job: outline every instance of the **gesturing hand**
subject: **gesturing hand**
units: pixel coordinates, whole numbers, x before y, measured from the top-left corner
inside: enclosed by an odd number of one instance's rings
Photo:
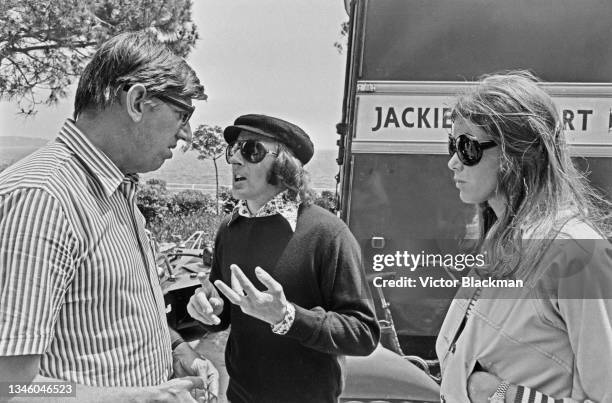
[[[207,325],[217,325],[221,322],[218,316],[223,310],[224,302],[220,297],[215,288],[210,282],[207,275],[199,272],[198,277],[201,283],[201,287],[197,289],[195,294],[191,297],[187,307],[188,313],[194,318]]]
[[[247,314],[270,324],[274,325],[282,321],[286,313],[288,304],[282,286],[260,267],[256,267],[255,272],[257,278],[267,287],[266,291],[259,291],[251,282],[237,265],[233,264],[230,266],[231,274],[231,288],[219,280],[215,281],[215,286],[227,297],[229,301],[241,307],[242,311]]]

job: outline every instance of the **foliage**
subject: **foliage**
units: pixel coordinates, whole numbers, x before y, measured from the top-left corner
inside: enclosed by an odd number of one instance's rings
[[[175,214],[184,215],[189,214],[192,212],[203,212],[216,213],[216,203],[211,196],[198,190],[184,190],[173,195],[171,199],[172,207],[172,212]]]
[[[168,205],[170,201],[170,196],[167,191],[165,181],[156,179],[151,179],[142,185],[138,193],[137,200],[137,204],[147,223],[160,219],[165,216],[169,209]]]
[[[1,0],[0,5],[0,97],[18,103],[21,112],[28,115],[34,113],[37,104],[53,104],[66,95],[66,89],[82,71],[86,63],[99,45],[110,37],[121,32],[143,30],[155,35],[178,54],[184,57],[189,53],[198,37],[197,28],[191,21],[191,0]],[[41,92],[47,95],[41,99]]]
[[[337,49],[338,53],[342,54],[344,50],[344,49],[347,45],[349,26],[349,21],[346,21],[340,24],[340,37],[338,41],[334,42],[333,46]]]
[[[173,234],[180,235],[183,240],[197,230],[204,230],[207,235],[207,241],[211,243],[221,218],[215,211],[216,202],[211,196],[196,190],[187,190],[172,194],[167,191],[165,181],[157,179],[149,179],[139,190],[137,201],[137,205],[145,218],[148,228],[159,242],[169,242],[173,240]]]
[[[222,211],[225,215],[231,213],[238,202],[238,200],[233,197],[230,188],[226,187],[221,187],[219,192],[220,204],[222,207]]]
[[[219,126],[212,126],[205,124],[200,124],[192,134],[192,140],[183,151],[194,150],[198,152],[198,159],[207,159],[216,160],[223,156],[225,151],[225,141],[223,137],[223,128]]]
[[[154,178],[150,178],[152,179],[147,180],[146,185],[157,189],[162,192],[166,192],[167,190],[166,185],[166,181],[165,181],[161,179]]]
[[[219,185],[217,159],[221,158],[225,153],[225,142],[223,138],[223,129],[219,126],[212,126],[204,124],[198,126],[196,130],[192,134],[192,141],[183,148],[183,152],[193,150],[198,152],[198,159],[208,159],[212,160],[215,169],[216,195],[217,206],[216,211],[219,215],[219,211],[218,207],[220,198],[219,191]]]
[[[337,203],[335,195],[333,192],[327,190],[323,190],[320,195],[317,195],[314,202],[317,205],[326,209],[335,214],[337,211]]]
[[[173,235],[178,235],[184,240],[194,232],[199,230],[204,231],[206,243],[212,244],[219,225],[224,215],[230,214],[238,201],[232,197],[230,189],[226,187],[221,187],[219,193],[220,203],[218,203],[209,195],[197,190],[187,190],[172,194],[166,190],[165,182],[157,179],[150,179],[140,188],[137,203],[147,222],[147,227],[159,242],[170,242],[174,240]],[[334,193],[330,191],[324,191],[315,198],[315,204],[327,209],[333,213],[336,213],[336,202]],[[217,215],[216,210],[217,205],[222,205],[222,213]]]
[[[156,219],[149,223],[147,227],[154,235],[159,242],[169,242],[173,241],[173,235],[179,235],[180,239],[184,240],[190,236],[194,232],[199,230],[204,231],[204,236],[207,244],[212,245],[217,230],[223,217],[224,216],[206,211],[202,212],[191,212],[187,214],[170,214],[161,219]]]

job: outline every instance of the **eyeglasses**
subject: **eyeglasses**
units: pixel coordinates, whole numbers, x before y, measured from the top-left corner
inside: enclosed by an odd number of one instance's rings
[[[154,96],[181,109],[180,115],[181,119],[181,125],[186,125],[195,110],[195,107],[184,102],[180,100],[169,96],[164,94],[158,94]]]
[[[456,138],[449,134],[448,147],[449,155],[452,157],[456,152],[460,161],[467,166],[472,166],[478,164],[482,157],[484,150],[494,147],[497,145],[494,141],[486,141],[480,142],[471,138],[464,134],[460,135]]]
[[[226,161],[231,165],[230,159],[239,149],[242,156],[247,162],[255,164],[261,162],[269,152],[274,156],[278,156],[278,150],[275,152],[268,150],[262,142],[255,140],[242,140],[228,145],[226,149]]]
[[[195,107],[184,102],[180,100],[164,94],[157,94],[153,96],[165,102],[169,103],[181,109],[180,113],[181,125],[186,125],[195,110]],[[123,91],[127,92],[130,87],[128,86],[124,86]]]

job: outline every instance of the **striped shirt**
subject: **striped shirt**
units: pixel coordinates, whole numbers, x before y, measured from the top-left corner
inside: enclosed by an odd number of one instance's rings
[[[157,275],[155,262],[145,234],[145,220],[135,204],[138,175],[124,175],[105,154],[97,149],[69,119],[62,128],[56,140],[0,173],[0,356],[41,354],[40,374],[91,386],[145,386],[158,384],[167,380],[172,373],[172,356],[163,299]]]

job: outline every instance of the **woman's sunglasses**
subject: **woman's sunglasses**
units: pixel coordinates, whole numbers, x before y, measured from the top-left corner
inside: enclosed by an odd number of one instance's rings
[[[497,145],[494,141],[486,141],[480,142],[471,138],[464,134],[460,135],[456,138],[449,134],[448,147],[449,154],[451,157],[456,153],[460,161],[467,166],[472,166],[478,164],[482,157],[484,150],[494,147]]]
[[[239,150],[245,161],[255,164],[261,162],[269,152],[274,156],[278,156],[278,152],[269,151],[262,142],[255,140],[243,140],[228,145],[226,149],[226,161],[231,165],[230,158]]]

